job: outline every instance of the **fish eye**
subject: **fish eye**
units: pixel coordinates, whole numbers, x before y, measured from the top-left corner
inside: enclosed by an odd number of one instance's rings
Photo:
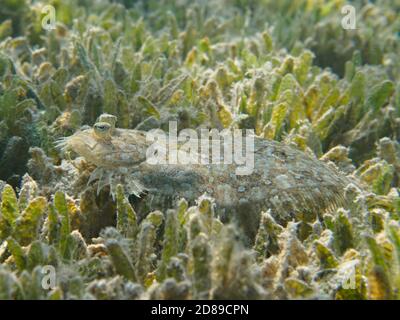
[[[101,132],[105,132],[109,130],[111,127],[111,125],[107,123],[103,122],[99,123],[96,123],[94,126],[95,129]]]

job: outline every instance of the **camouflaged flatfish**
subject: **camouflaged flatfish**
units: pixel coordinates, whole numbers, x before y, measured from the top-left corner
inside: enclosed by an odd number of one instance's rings
[[[164,209],[173,206],[178,198],[183,198],[193,202],[205,193],[215,199],[215,210],[223,221],[233,218],[251,234],[254,234],[259,222],[259,213],[270,209],[277,222],[285,224],[292,219],[312,222],[317,216],[321,216],[325,210],[343,205],[345,201],[344,189],[351,181],[336,169],[289,146],[278,142],[254,137],[254,169],[250,175],[236,175],[237,164],[215,164],[203,165],[199,164],[183,165],[161,164],[153,165],[146,162],[146,151],[151,143],[146,140],[146,133],[142,131],[115,128],[116,117],[103,114],[92,128],[79,131],[73,135],[62,140],[58,145],[64,149],[71,149],[97,167],[90,178],[90,182],[98,180],[99,188],[109,185],[112,190],[122,177],[125,189],[142,198],[137,201],[138,206],[145,204],[147,210]]]

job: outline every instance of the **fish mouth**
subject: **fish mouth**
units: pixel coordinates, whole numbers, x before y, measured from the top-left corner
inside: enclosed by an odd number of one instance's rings
[[[93,139],[90,135],[85,133],[80,132],[67,137],[62,137],[55,140],[54,145],[56,149],[61,153],[67,153],[72,152],[80,156],[87,157],[91,158],[93,149],[97,145],[97,141]]]

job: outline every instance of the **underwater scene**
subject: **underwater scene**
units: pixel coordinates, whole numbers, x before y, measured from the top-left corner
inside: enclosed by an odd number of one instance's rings
[[[400,300],[400,0],[96,0],[0,0],[0,300]]]

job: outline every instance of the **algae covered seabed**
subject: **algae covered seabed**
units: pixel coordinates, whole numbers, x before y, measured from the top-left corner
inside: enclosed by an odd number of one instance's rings
[[[79,0],[0,0],[0,299],[400,299],[400,144],[400,43],[400,1],[286,0],[135,1]],[[254,129],[256,136],[290,145],[354,181],[344,188],[341,204],[309,215],[300,208],[290,221],[281,224],[272,210],[260,211],[257,235],[250,244],[242,242],[239,228],[233,223],[221,222],[214,209],[214,199],[204,195],[194,204],[182,198],[160,210],[146,212],[146,206],[138,207],[138,200],[127,194],[123,183],[115,186],[115,198],[111,197],[106,188],[98,193],[96,183],[86,184],[94,166],[73,154],[63,154],[55,147],[57,139],[69,136],[83,126],[92,126],[102,113],[116,115],[119,128],[148,130],[156,128],[168,129],[169,121],[176,120],[179,128]],[[356,28],[351,28],[351,11],[341,11],[348,3],[354,8]]]

